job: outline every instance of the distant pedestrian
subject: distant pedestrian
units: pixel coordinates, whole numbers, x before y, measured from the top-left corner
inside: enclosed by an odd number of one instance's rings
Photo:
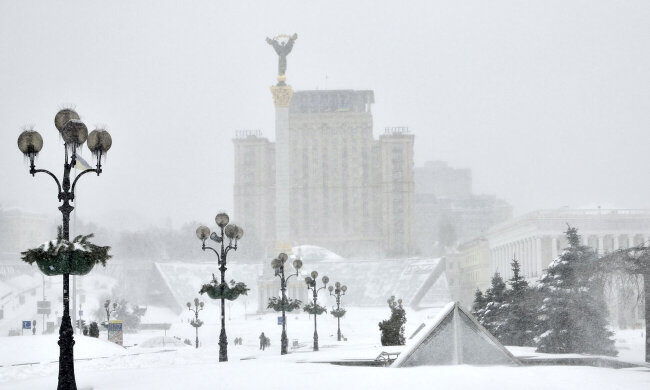
[[[266,346],[266,337],[263,331],[259,337],[260,341],[260,350],[264,350]]]

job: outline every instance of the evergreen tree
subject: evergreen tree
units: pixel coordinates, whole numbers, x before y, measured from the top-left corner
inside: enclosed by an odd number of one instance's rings
[[[533,337],[536,311],[531,290],[527,282],[520,272],[520,263],[514,258],[511,265],[513,276],[507,283],[511,288],[506,291],[506,302],[503,306],[504,310],[504,318],[500,341],[507,345],[526,346],[530,346],[534,345]]]
[[[496,271],[491,280],[491,287],[487,289],[484,297],[484,301],[483,309],[478,311],[477,320],[492,334],[500,340],[501,340],[501,334],[504,321],[504,304],[506,297],[506,285],[501,275]]]
[[[99,328],[97,322],[94,322],[94,321],[90,323],[89,332],[89,336],[92,337],[98,338],[99,336]]]
[[[521,270],[520,263],[516,259],[512,259],[511,268],[513,274],[512,278],[508,280],[508,284],[512,288],[513,293],[517,294],[521,294],[525,292],[528,288],[528,283],[522,275],[521,277]]]
[[[597,255],[591,248],[581,245],[577,229],[569,227],[566,233],[569,245],[559,257],[551,263],[541,280],[538,289],[543,301],[537,312],[538,317],[536,333],[537,352],[556,353],[582,353],[610,355],[615,356],[617,352],[614,347],[613,333],[607,329],[607,310],[604,300],[602,286],[598,278],[594,277]]]
[[[381,342],[383,346],[400,345],[405,345],[404,326],[406,320],[405,311],[402,305],[402,299],[396,300],[394,296],[392,296],[388,301],[389,308],[391,309],[391,314],[390,318],[379,323],[379,327],[381,332]]]
[[[472,313],[474,317],[478,318],[482,317],[485,310],[486,300],[485,296],[479,288],[477,288],[474,295],[474,300],[472,308]]]

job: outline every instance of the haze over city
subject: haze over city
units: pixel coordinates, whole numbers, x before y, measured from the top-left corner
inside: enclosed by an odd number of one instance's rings
[[[650,385],[650,170],[650,2],[638,0],[456,1],[331,0],[317,1],[28,0],[0,2],[0,366],[0,389],[110,390],[117,389],[328,389],[415,389],[504,390],[648,389]]]
[[[82,183],[83,199],[76,210],[81,220],[99,220],[117,227],[125,219],[134,227],[205,220],[218,210],[232,210],[233,160],[232,138],[238,129],[260,129],[270,140],[274,138],[273,104],[268,88],[273,82],[277,58],[263,39],[284,32],[299,32],[300,37],[289,59],[287,78],[294,89],[374,89],[374,134],[379,135],[386,126],[408,126],[415,139],[415,166],[430,160],[445,160],[453,167],[472,169],[475,192],[494,194],[513,204],[516,215],[539,208],[586,207],[650,208],[650,187],[642,183],[650,171],[650,160],[644,148],[650,139],[648,52],[650,7],[644,2],[543,2],[523,5],[512,1],[447,3],[435,2],[292,2],[194,2],[182,5],[165,1],[109,4],[82,1],[61,3],[4,2],[0,16],[0,83],[3,91],[0,102],[3,182],[0,205],[52,214],[51,183],[30,177],[14,142],[22,127],[32,125],[45,137],[39,165],[54,168],[59,161],[58,136],[51,119],[59,108],[72,103],[88,125],[105,124],[115,138],[101,181]]]

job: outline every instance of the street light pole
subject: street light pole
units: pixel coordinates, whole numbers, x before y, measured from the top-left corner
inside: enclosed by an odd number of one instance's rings
[[[220,235],[215,232],[210,233],[210,229],[205,226],[199,226],[196,231],[197,236],[202,242],[202,250],[210,249],[217,255],[219,268],[221,275],[220,281],[221,299],[221,328],[219,340],[219,361],[222,362],[228,361],[227,352],[227,339],[225,327],[225,295],[227,285],[225,281],[226,263],[228,253],[231,249],[237,251],[237,241],[243,237],[243,229],[235,224],[229,224],[229,216],[225,213],[220,213],[214,218],[220,230]],[[220,244],[220,251],[205,245],[207,237]],[[229,244],[225,246],[225,240],[226,236],[229,240]]]
[[[318,276],[318,271],[312,271],[310,276],[306,276],[305,280],[308,289],[312,290],[313,296],[313,304],[314,326],[314,338],[313,350],[318,351],[319,349],[317,327],[317,317],[319,309],[317,302],[318,296],[318,292],[323,289],[327,288],[327,283],[329,282],[329,278],[326,276],[322,277],[323,286],[317,289],[316,280]]]
[[[342,337],[340,327],[340,319],[342,315],[340,307],[340,300],[341,296],[346,294],[347,286],[343,285],[343,287],[339,282],[335,282],[335,286],[329,286],[328,291],[330,292],[330,296],[335,296],[336,300],[337,308],[335,312],[337,320],[337,340],[340,341]]]
[[[195,319],[191,320],[190,324],[195,327],[196,333],[196,338],[195,343],[197,350],[199,345],[198,332],[198,328],[203,325],[203,321],[199,320],[198,315],[199,311],[203,310],[204,306],[204,302],[199,302],[199,298],[194,298],[194,309],[192,309],[191,303],[187,301],[187,306],[190,311],[194,312],[195,316]]]
[[[286,295],[287,283],[290,278],[298,275],[302,266],[302,260],[298,259],[294,260],[293,265],[295,272],[287,277],[285,277],[285,272],[284,265],[288,258],[288,256],[284,253],[280,253],[277,259],[274,259],[271,264],[275,271],[275,276],[280,277],[281,287],[281,299],[282,323],[281,346],[281,355],[284,355],[288,353],[288,340],[286,332],[286,311],[288,303],[288,300]],[[291,307],[288,311],[292,311]]]
[[[63,109],[56,114],[54,122],[64,141],[65,156],[64,162],[63,178],[61,182],[51,171],[35,168],[35,158],[43,147],[43,139],[37,131],[31,130],[22,131],[18,139],[18,147],[23,154],[30,159],[30,173],[33,177],[37,173],[44,173],[50,176],[56,183],[58,190],[58,200],[63,203],[58,208],[62,214],[62,239],[69,241],[69,230],[70,214],[74,208],[70,203],[75,201],[75,189],[78,179],[89,172],[95,172],[98,176],[102,173],[101,162],[102,158],[112,145],[112,139],[109,133],[102,129],[95,129],[89,135],[87,128],[75,111],[71,109]],[[69,273],[63,273],[63,314],[58,343],[60,347],[58,385],[57,390],[76,390],[76,381],[74,371],[73,347],[74,347],[73,329],[69,310]],[[87,141],[88,148],[97,159],[96,169],[86,169],[76,176],[71,184],[70,175],[71,169],[76,166],[76,151]]]

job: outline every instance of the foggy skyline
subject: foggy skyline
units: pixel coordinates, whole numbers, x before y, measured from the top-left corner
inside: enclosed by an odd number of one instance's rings
[[[650,125],[650,54],[650,4],[643,2],[544,2],[524,4],[512,1],[451,3],[337,2],[212,3],[140,2],[71,2],[2,2],[0,6],[0,115],[4,122],[0,135],[3,190],[0,194],[1,205],[56,215],[56,186],[42,174],[32,178],[15,142],[23,126],[34,125],[45,141],[36,166],[61,175],[64,150],[52,119],[63,105],[73,104],[91,131],[99,123],[109,130],[114,140],[100,178],[88,177],[79,183],[78,217],[93,224],[113,223],[109,215],[136,214],[147,221],[142,224],[172,222],[176,227],[193,220],[211,224],[218,210],[233,211],[233,139],[238,129],[258,129],[274,141],[274,113],[269,87],[276,82],[277,56],[263,39],[282,33],[299,33],[297,43],[288,58],[287,81],[295,90],[322,89],[373,89],[374,135],[380,135],[386,126],[408,126],[415,137],[415,166],[430,160],[446,160],[452,167],[472,169],[474,192],[493,194],[513,204],[516,215],[541,208],[597,206],[627,208],[650,208],[650,187],[644,182],[650,171],[647,149]],[[81,155],[91,160],[86,145]]]

